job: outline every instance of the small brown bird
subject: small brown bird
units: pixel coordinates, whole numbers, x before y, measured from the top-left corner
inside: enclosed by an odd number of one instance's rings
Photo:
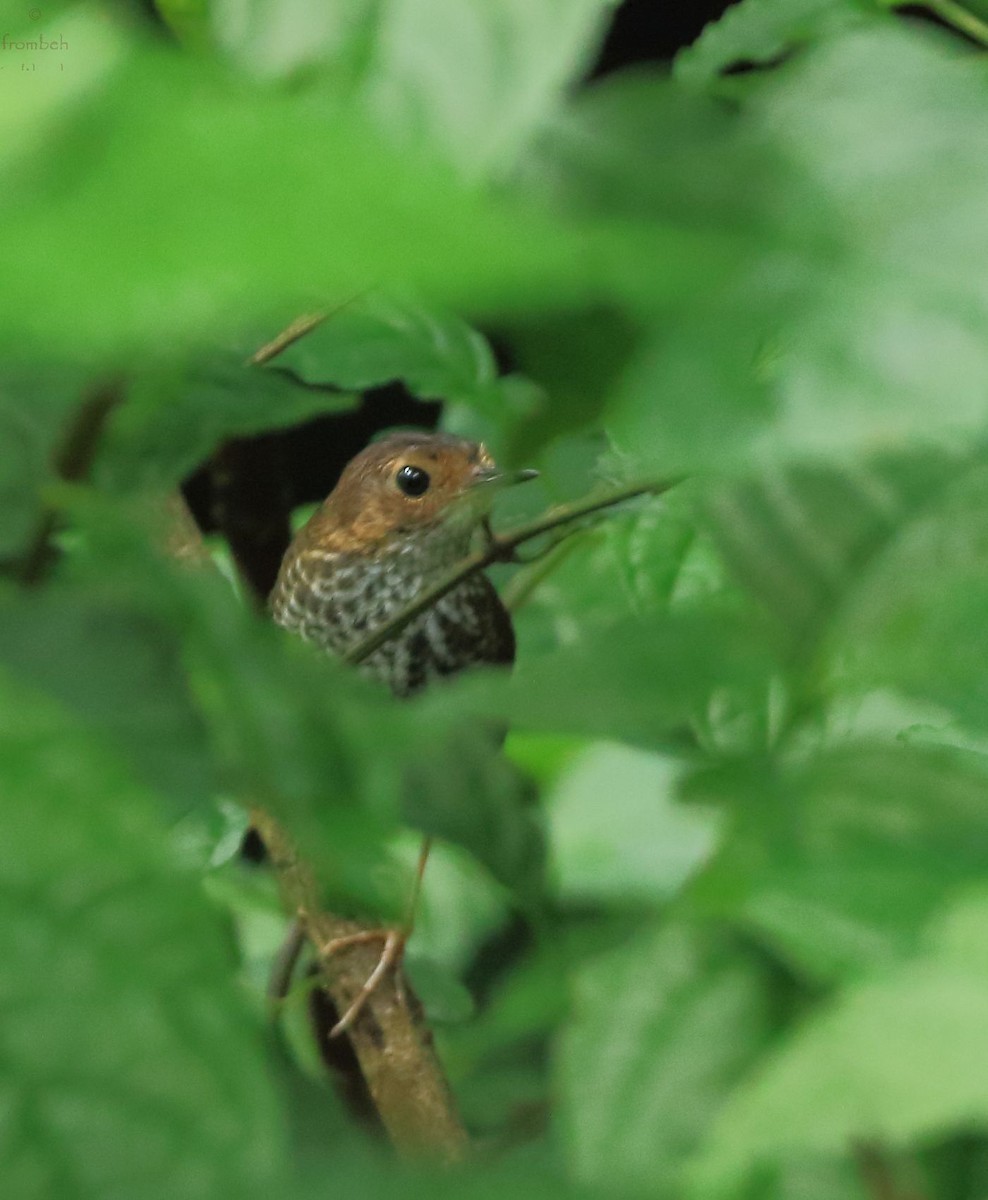
[[[285,555],[270,602],[275,621],[335,654],[343,655],[392,618],[467,555],[476,532],[485,527],[497,485],[533,478],[535,471],[502,472],[482,445],[446,434],[397,433],[368,446],[346,466],[335,489],[294,540]],[[510,616],[487,577],[479,571],[464,580],[367,657],[359,668],[386,684],[396,696],[410,696],[434,677],[449,675],[478,664],[511,664],[515,655],[515,640]],[[371,930],[333,942],[321,949],[326,956],[355,943],[381,939],[385,944],[380,964],[333,1032],[342,1032],[354,1019],[387,970],[398,964],[412,921],[395,930]],[[416,889],[424,870],[429,847],[427,839],[420,858]]]
[[[388,620],[469,553],[474,534],[485,523],[497,485],[532,477],[535,472],[500,472],[482,445],[445,434],[399,433],[372,444],[350,461],[332,493],[294,540],[284,558],[270,602],[275,621],[332,652],[343,655]],[[367,658],[361,668],[388,685],[397,696],[409,696],[435,676],[448,675],[479,663],[509,664],[514,660],[515,642],[510,618],[490,581],[479,571],[453,589]]]

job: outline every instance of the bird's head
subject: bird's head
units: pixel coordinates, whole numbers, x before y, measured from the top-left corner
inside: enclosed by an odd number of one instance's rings
[[[369,445],[348,463],[336,486],[314,520],[322,543],[337,549],[361,550],[373,548],[391,535],[441,527],[462,533],[476,526],[489,511],[496,491],[503,485],[535,477],[537,471],[501,471],[482,444],[443,433],[395,433]]]

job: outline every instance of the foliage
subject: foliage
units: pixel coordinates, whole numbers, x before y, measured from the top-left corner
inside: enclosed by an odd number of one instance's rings
[[[373,1194],[665,1196],[702,1200],[888,1197],[977,1200],[988,1185],[988,1096],[982,1063],[988,1008],[985,889],[988,884],[988,458],[987,88],[979,12],[939,3],[940,28],[876,0],[740,0],[675,61],[582,84],[612,15],[607,0],[348,0],[159,0],[162,30],[90,4],[11,10],[11,38],[65,38],[66,50],[5,49],[0,84],[0,200],[5,261],[0,306],[0,791],[3,795],[0,1180],[17,1197],[325,1195],[327,1184]],[[504,503],[500,523],[607,482],[689,475],[666,499],[632,503],[529,564],[499,569],[498,584],[517,603],[518,667],[511,679],[480,671],[403,705],[260,620],[221,574],[195,570],[165,554],[164,497],[226,442],[353,410],[361,392],[399,379],[419,398],[444,401],[443,424],[544,475]],[[462,1110],[497,1158],[439,1180],[400,1168],[369,1149],[303,1053],[266,1030],[260,986],[279,939],[273,898],[232,852],[251,804],[266,806],[290,829],[341,910],[390,914],[402,903],[413,829],[442,837],[409,956]],[[86,397],[119,379],[124,398],[100,431],[87,480],[58,484],[56,467]],[[293,319],[320,309],[326,321],[264,367],[246,360]],[[24,587],[24,556],[55,536],[58,552],[41,586]],[[503,753],[489,724],[510,725]]]

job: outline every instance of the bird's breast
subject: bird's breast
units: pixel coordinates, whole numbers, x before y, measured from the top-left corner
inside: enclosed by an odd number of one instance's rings
[[[312,548],[287,556],[270,602],[275,621],[334,654],[345,654],[403,610],[467,552],[468,547],[453,547],[455,553],[428,553],[428,548],[398,545],[389,553],[362,555]],[[479,572],[463,581],[376,650],[360,666],[364,672],[381,680],[398,696],[418,691],[432,677],[452,674],[480,662],[508,663],[514,658],[514,638],[509,617],[489,580]]]

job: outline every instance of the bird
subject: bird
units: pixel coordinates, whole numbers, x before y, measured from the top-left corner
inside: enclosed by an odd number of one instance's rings
[[[343,657],[397,615],[466,556],[479,532],[491,536],[488,521],[494,496],[501,486],[536,477],[535,470],[502,471],[483,444],[446,433],[396,432],[370,444],[346,465],[333,491],[288,546],[268,603],[275,622],[328,652]],[[486,574],[476,570],[363,659],[357,669],[386,686],[398,698],[412,697],[432,681],[483,664],[508,666],[514,661],[516,645],[511,617]],[[351,1025],[386,973],[400,965],[430,847],[428,837],[423,844],[407,919],[397,928],[365,931],[338,939],[320,948],[325,958],[351,945],[379,939],[385,943],[378,966],[332,1033],[339,1034]]]

